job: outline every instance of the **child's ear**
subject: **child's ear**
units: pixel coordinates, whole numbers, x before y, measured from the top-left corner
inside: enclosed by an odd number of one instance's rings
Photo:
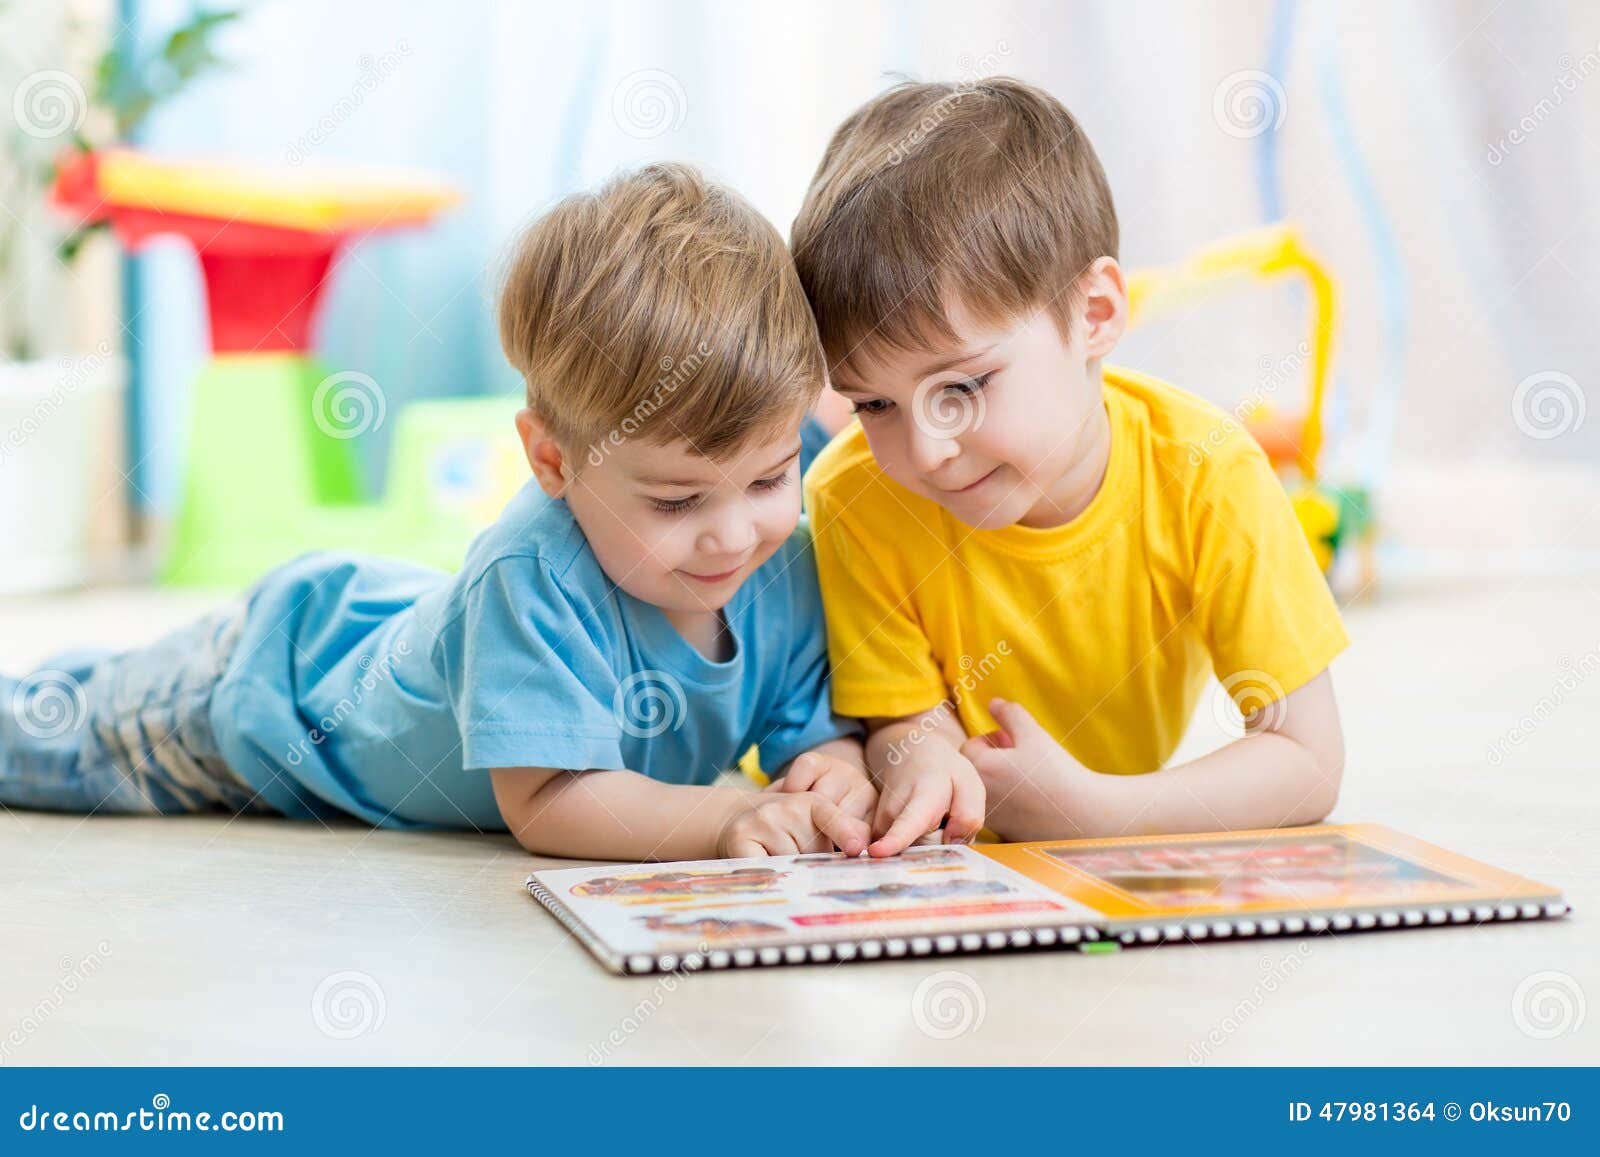
[[[1128,315],[1128,302],[1124,279],[1118,262],[1107,255],[1096,260],[1084,275],[1080,283],[1083,294],[1082,319],[1085,353],[1090,360],[1099,360],[1111,352],[1125,332]]]
[[[561,497],[575,472],[559,444],[543,421],[529,408],[523,408],[516,414],[516,426],[525,448],[526,456],[535,477],[546,494],[553,498]]]

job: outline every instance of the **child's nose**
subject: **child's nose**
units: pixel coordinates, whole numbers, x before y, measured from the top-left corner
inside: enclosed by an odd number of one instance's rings
[[[960,447],[957,440],[953,437],[936,433],[928,433],[914,427],[910,434],[909,458],[916,470],[924,474],[931,474],[946,462],[959,455]]]
[[[703,553],[710,554],[732,555],[741,554],[753,546],[758,537],[755,523],[747,511],[729,511],[714,522],[701,537],[698,546]]]

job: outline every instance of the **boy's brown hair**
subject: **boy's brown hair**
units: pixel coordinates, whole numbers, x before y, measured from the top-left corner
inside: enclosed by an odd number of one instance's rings
[[[792,230],[791,245],[830,366],[848,366],[853,356],[880,343],[903,350],[937,348],[956,341],[946,308],[957,301],[981,323],[998,324],[1042,307],[1050,310],[1065,337],[1080,277],[1097,258],[1118,254],[1118,223],[1108,183],[1092,146],[1072,114],[1047,92],[1012,78],[988,78],[976,83],[902,83],[881,94],[847,117],[829,143]]]
[[[597,191],[572,195],[533,222],[514,244],[502,280],[497,315],[504,354],[525,379],[527,404],[571,454],[585,450],[592,465],[626,437],[661,445],[684,438],[702,456],[720,458],[803,413],[815,400],[824,382],[824,365],[811,314],[780,233],[745,200],[684,164],[657,164],[615,177]]]

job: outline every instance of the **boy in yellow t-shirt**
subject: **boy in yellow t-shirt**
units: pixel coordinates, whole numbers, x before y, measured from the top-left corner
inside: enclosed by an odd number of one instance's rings
[[[1279,483],[1259,447],[1211,404],[1146,376],[1101,364],[1123,334],[1128,311],[1113,204],[1100,163],[1073,117],[1045,92],[1001,78],[973,85],[901,84],[848,117],[830,143],[793,229],[792,248],[823,339],[834,389],[852,402],[859,419],[821,455],[805,482],[829,631],[835,710],[867,720],[869,762],[881,788],[870,853],[889,856],[942,826],[945,841],[970,839],[985,825],[1010,840],[1263,827],[1315,822],[1336,802],[1344,749],[1328,664],[1348,643],[1336,608]],[[1246,719],[1246,735],[1204,758],[1166,769],[1209,674],[1215,673]]]

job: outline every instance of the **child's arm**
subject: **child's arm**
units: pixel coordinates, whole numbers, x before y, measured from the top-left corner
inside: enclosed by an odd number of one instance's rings
[[[871,831],[876,840],[867,849],[872,856],[897,855],[923,835],[944,825],[944,842],[964,842],[975,836],[985,823],[985,786],[971,762],[960,750],[966,735],[961,725],[944,704],[914,716],[867,720],[866,760],[878,782],[880,793]]]
[[[1100,774],[1085,768],[1048,735],[1020,704],[996,699],[990,709],[1003,731],[968,741],[962,750],[977,768],[988,790],[991,826],[1007,840],[1113,836],[1280,827],[1317,822],[1328,814],[1337,800],[1344,760],[1342,731],[1329,671],[1325,671],[1247,721],[1247,736],[1191,762],[1144,775]]]
[[[496,768],[491,773],[496,802],[509,829],[523,847],[534,854],[596,859],[668,861],[829,851],[836,845],[850,855],[859,854],[871,835],[865,821],[851,816],[820,792],[756,793],[733,786],[668,785],[628,770],[567,771],[537,768]]]

